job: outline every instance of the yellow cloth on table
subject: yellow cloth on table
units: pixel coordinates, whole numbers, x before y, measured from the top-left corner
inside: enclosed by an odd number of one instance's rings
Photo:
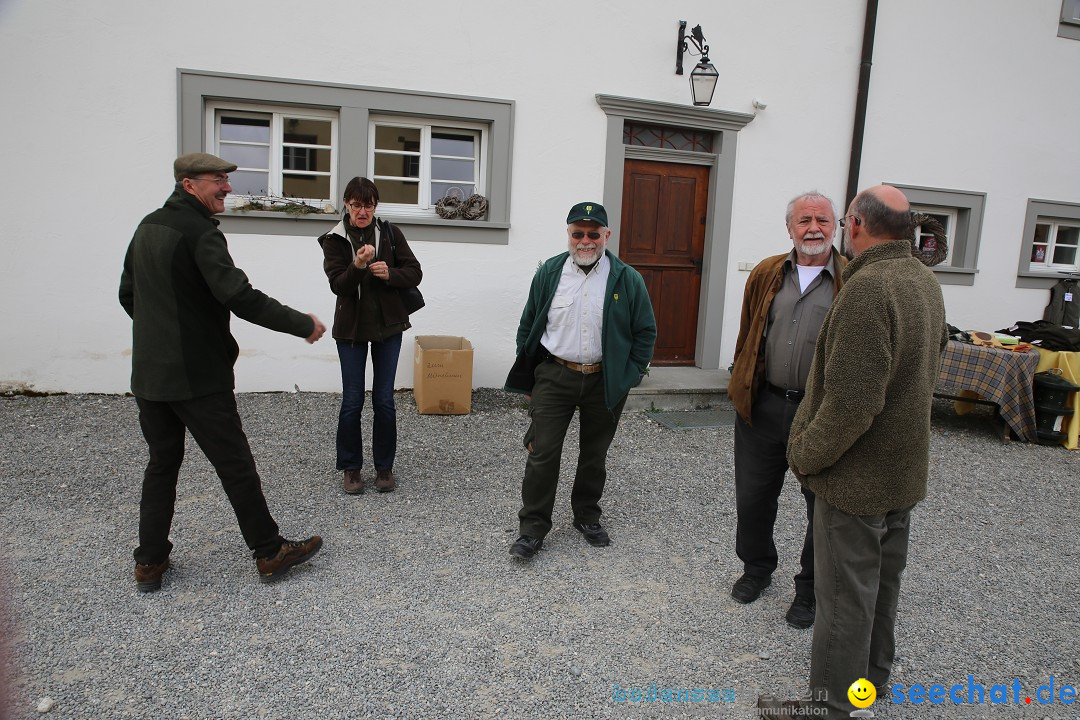
[[[1080,385],[1080,352],[1058,352],[1039,349],[1039,362],[1036,368],[1036,373],[1056,368],[1061,370],[1062,377],[1076,385]],[[1078,449],[1078,436],[1080,436],[1080,392],[1073,392],[1071,396],[1071,401],[1069,405],[1074,411],[1066,427],[1061,428],[1067,435],[1066,439],[1061,442],[1067,449],[1074,450]]]

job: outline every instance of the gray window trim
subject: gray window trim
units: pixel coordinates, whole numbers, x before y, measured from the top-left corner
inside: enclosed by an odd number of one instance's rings
[[[950,208],[957,210],[957,226],[953,237],[947,238],[953,251],[950,265],[931,266],[940,284],[972,286],[978,270],[977,263],[986,198],[986,193],[891,183],[887,183],[902,190],[912,205],[926,205]]]
[[[487,220],[474,221],[385,216],[402,227],[411,241],[422,240],[498,244],[508,244],[510,222],[510,193],[515,102],[510,100],[419,92],[405,90],[213,72],[179,68],[178,72],[178,154],[207,150],[204,114],[206,100],[217,100],[330,109],[338,111],[340,148],[337,172],[340,188],[354,175],[368,176],[368,115],[375,114],[463,120],[489,126],[486,166],[488,210]],[[218,215],[224,232],[282,235],[315,234],[327,231],[339,220],[338,216],[289,216],[268,212],[228,212]]]
[[[1080,40],[1080,6],[1080,0],[1062,0],[1062,6],[1058,32],[1058,37]]]
[[[1029,270],[1035,227],[1040,218],[1053,219],[1062,219],[1080,221],[1080,203],[1070,203],[1048,200],[1028,199],[1019,258],[1016,287],[1045,289],[1050,287],[1063,278],[1076,276],[1058,272],[1040,272]]]

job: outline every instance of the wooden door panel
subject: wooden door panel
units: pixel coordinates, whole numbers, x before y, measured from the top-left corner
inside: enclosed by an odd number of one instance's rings
[[[693,207],[696,184],[692,178],[668,178],[665,195],[662,201],[657,226],[658,251],[669,262],[677,259],[686,264],[692,264],[693,240],[693,216],[684,209]]]
[[[627,241],[625,248],[627,252],[636,256],[647,255],[653,251],[654,235],[657,220],[659,196],[659,176],[636,175],[631,178],[631,200],[635,210],[629,219],[629,223],[622,228],[620,236],[620,248],[623,249],[623,238]]]
[[[658,335],[653,363],[657,365],[693,365],[704,245],[705,214],[707,206],[709,167],[640,160],[627,160],[624,172],[623,210],[620,237],[620,257],[643,274],[656,315]]]

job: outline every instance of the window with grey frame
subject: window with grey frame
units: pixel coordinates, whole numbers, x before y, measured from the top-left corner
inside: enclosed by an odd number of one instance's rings
[[[973,285],[977,269],[978,252],[986,197],[984,193],[978,192],[890,183],[904,192],[910,203],[913,211],[926,213],[941,223],[944,228],[948,246],[948,253],[944,262],[931,268],[941,284]],[[932,235],[916,227],[916,242],[921,245],[933,241]]]
[[[277,193],[340,202],[338,195],[350,177],[376,175],[369,135],[372,117],[421,118],[433,129],[434,145],[426,146],[424,160],[398,158],[395,176],[425,178],[427,205],[387,202],[387,216],[414,228],[409,238],[505,244],[508,240],[514,101],[260,77],[180,69],[178,75],[180,101],[179,152],[206,151],[244,155],[234,176],[249,194],[268,189]],[[443,181],[463,181],[472,191],[482,190],[487,200],[487,216],[477,220],[446,220],[437,216],[432,205]],[[222,219],[230,231],[296,235],[295,224],[281,220],[317,221],[327,215],[288,216],[270,212],[228,213]],[[324,129],[312,124],[307,117],[329,118],[334,127],[327,144]],[[458,135],[467,135],[472,146],[464,153]],[[428,162],[426,174],[419,163]]]
[[[230,177],[234,204],[244,205],[249,197],[285,198],[320,209],[335,211],[336,181],[333,172],[338,151],[337,132],[337,113],[284,106],[250,105],[213,101],[206,105],[209,151],[237,165]]]
[[[1080,40],[1080,0],[1062,0],[1062,6],[1057,36],[1076,40]]]
[[[1050,278],[1074,275],[1080,271],[1080,203],[1072,203],[1033,199],[1028,201],[1022,240],[1019,276],[1030,278]]]

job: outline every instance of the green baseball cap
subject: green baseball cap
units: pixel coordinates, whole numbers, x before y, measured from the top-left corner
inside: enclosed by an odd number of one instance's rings
[[[237,165],[228,162],[212,154],[199,152],[182,155],[174,160],[174,177],[176,181],[206,173],[215,173],[219,172],[230,173],[237,169]]]
[[[606,211],[602,204],[591,202],[583,202],[575,205],[571,208],[567,217],[567,225],[580,221],[590,221],[598,223],[604,227],[608,227],[608,220]]]

